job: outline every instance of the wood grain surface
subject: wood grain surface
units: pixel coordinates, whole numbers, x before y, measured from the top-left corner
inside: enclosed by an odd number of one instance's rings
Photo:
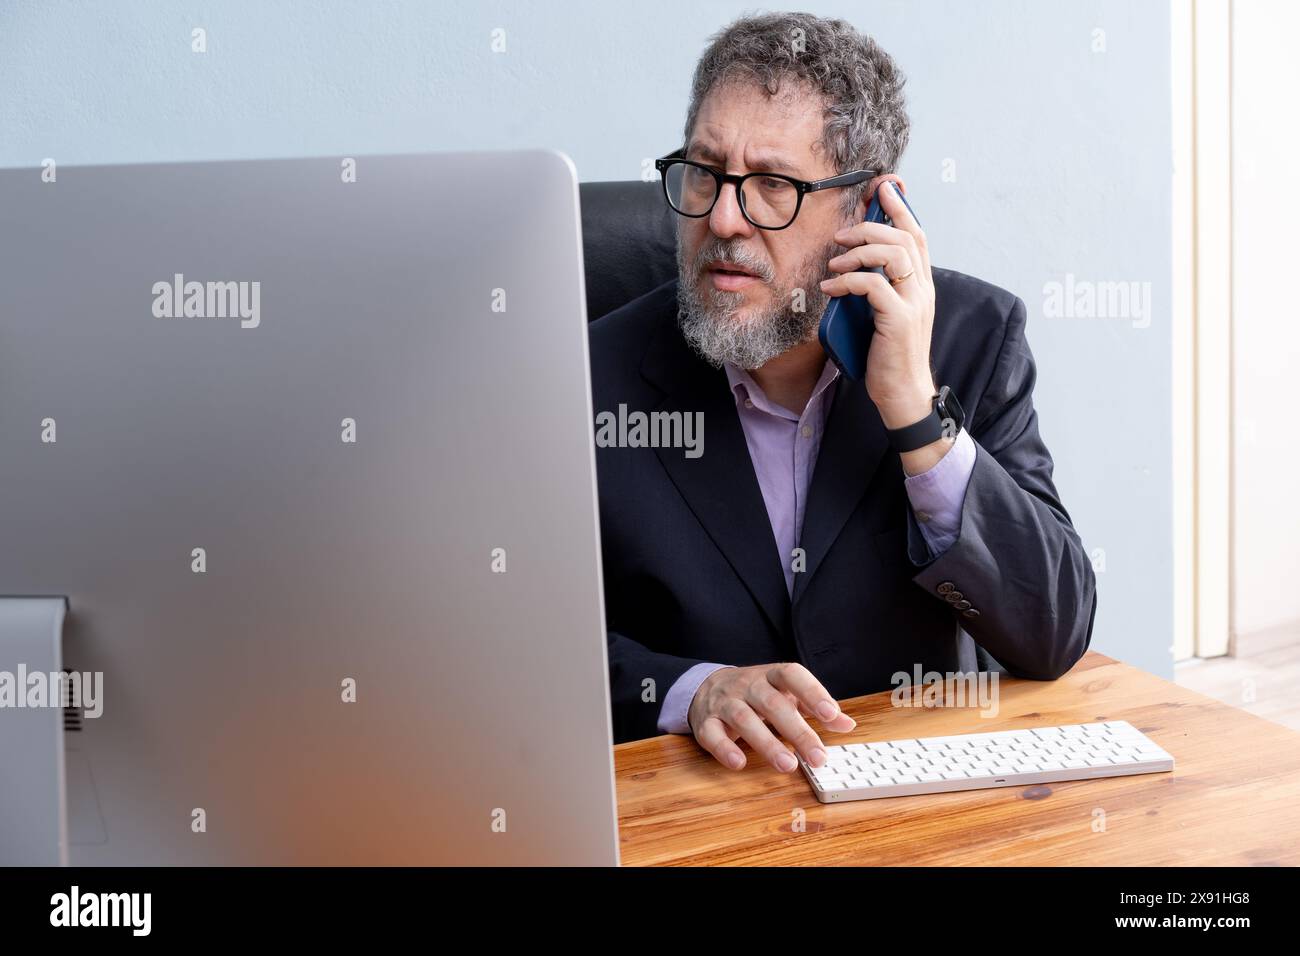
[[[801,770],[782,775],[748,751],[749,765],[739,773],[721,767],[689,737],[670,735],[623,744],[614,749],[623,865],[1300,865],[1300,733],[1220,703],[1092,651],[1060,680],[1051,683],[1000,678],[997,716],[982,718],[978,708],[893,706],[889,691],[842,702],[859,725],[846,735],[823,734],[827,745],[1126,719],[1175,757],[1175,771],[1167,773],[823,805],[817,801]]]

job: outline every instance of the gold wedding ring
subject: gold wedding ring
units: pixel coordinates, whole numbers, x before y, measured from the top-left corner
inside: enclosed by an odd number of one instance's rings
[[[907,273],[896,278],[891,278],[890,282],[892,286],[896,286],[914,275],[914,270],[909,270]]]

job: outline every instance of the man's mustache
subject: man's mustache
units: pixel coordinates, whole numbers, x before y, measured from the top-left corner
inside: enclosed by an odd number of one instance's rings
[[[759,259],[742,254],[738,255],[734,254],[735,250],[729,251],[713,246],[702,250],[696,257],[695,270],[697,275],[703,274],[709,263],[715,261],[733,264],[740,268],[752,273],[757,277],[764,281],[770,282],[773,277],[773,271],[769,263]]]

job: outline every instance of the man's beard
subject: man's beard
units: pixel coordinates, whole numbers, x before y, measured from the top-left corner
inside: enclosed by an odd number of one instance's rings
[[[776,284],[770,263],[748,254],[738,243],[730,243],[711,235],[690,263],[685,260],[680,234],[677,241],[678,285],[678,324],[685,339],[700,356],[716,368],[728,363],[746,370],[756,369],[794,347],[815,338],[819,321],[829,297],[820,288],[819,282],[830,275],[826,262],[843,251],[834,240],[804,260],[789,285]],[[768,285],[768,305],[744,320],[736,317],[745,302],[746,292],[717,290],[701,267],[713,260],[729,261],[754,273]],[[795,289],[803,289],[802,310],[796,312]]]

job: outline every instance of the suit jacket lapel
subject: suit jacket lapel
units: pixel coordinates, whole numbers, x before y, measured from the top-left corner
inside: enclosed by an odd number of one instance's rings
[[[806,555],[806,570],[795,575],[793,602],[797,603],[852,513],[864,495],[889,445],[883,423],[863,384],[841,375],[837,382],[833,405],[819,451],[809,491],[800,544]]]
[[[770,523],[731,392],[724,371],[713,368],[693,353],[670,318],[658,329],[642,363],[642,374],[666,394],[655,411],[703,413],[704,448],[701,457],[689,459],[680,448],[657,448],[656,454],[682,497],[780,634],[788,630],[789,596]]]

